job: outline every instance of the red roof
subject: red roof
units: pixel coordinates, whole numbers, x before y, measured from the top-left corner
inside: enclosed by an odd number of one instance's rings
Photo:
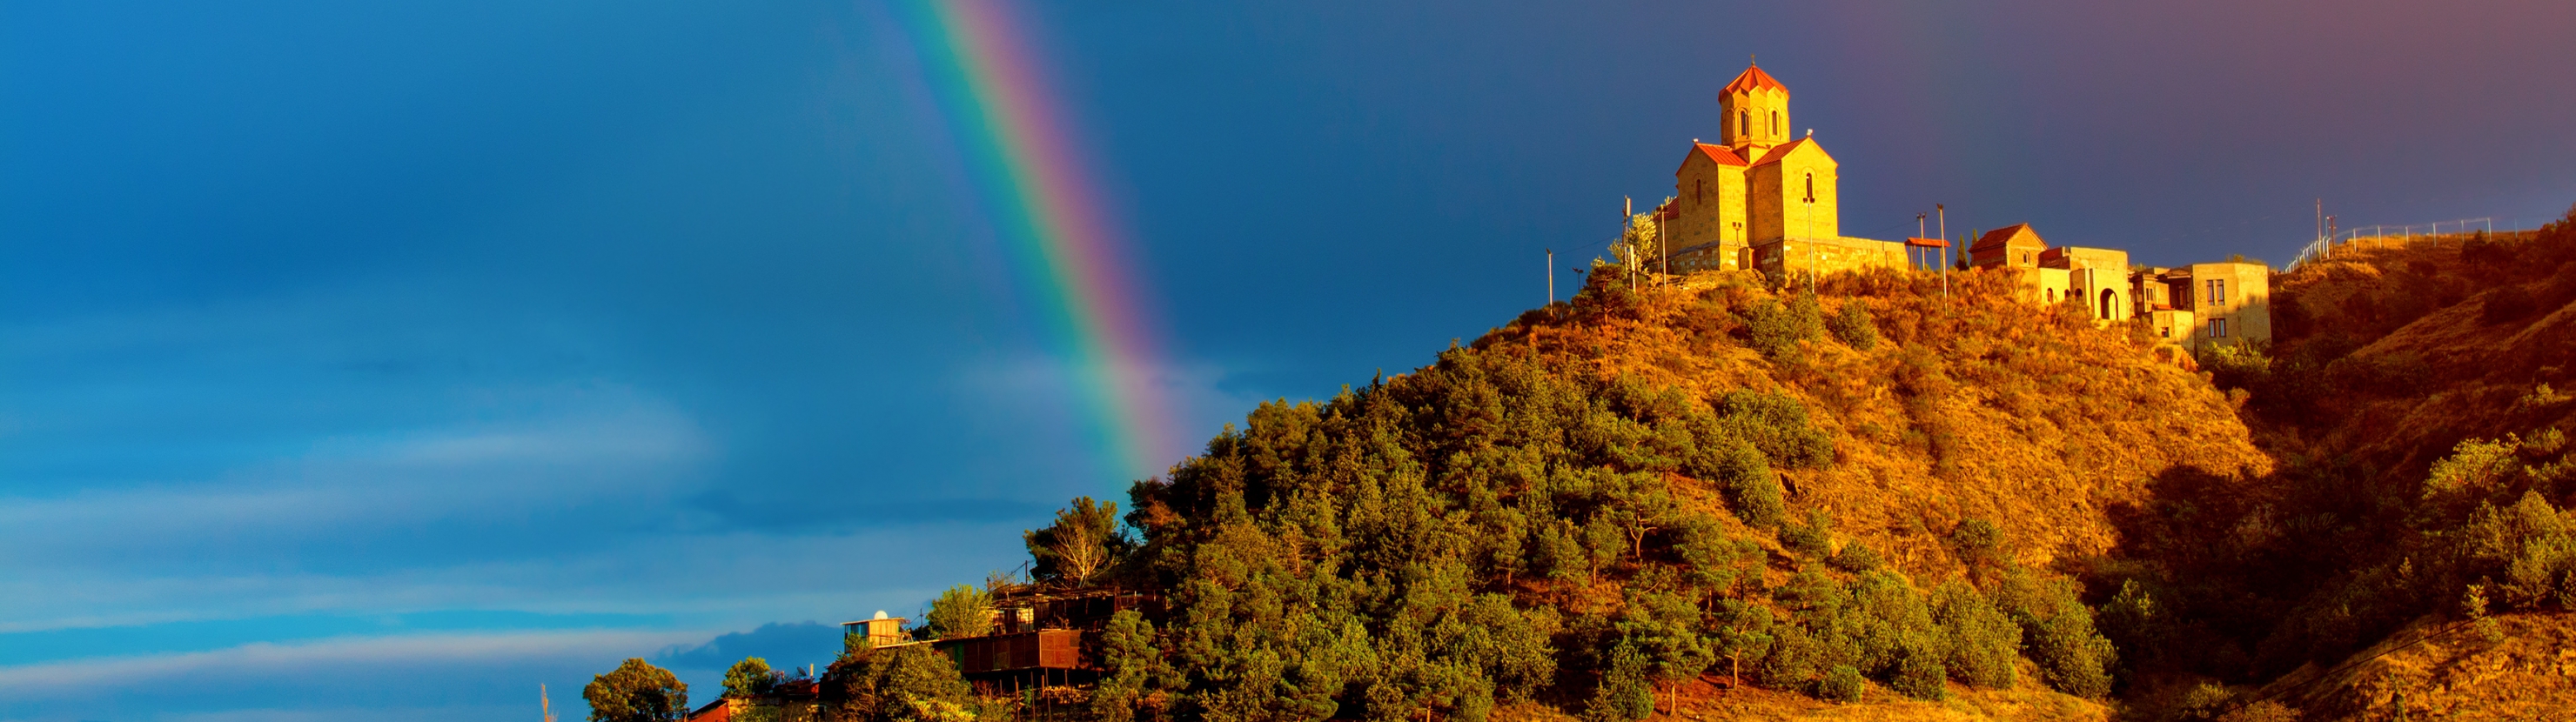
[[[1730,94],[1738,92],[1747,92],[1759,88],[1766,88],[1778,91],[1785,96],[1788,92],[1784,85],[1756,66],[1749,67],[1723,89],[1722,94]]]
[[[1971,247],[1971,251],[2005,247],[2017,234],[2031,231],[2028,223],[2022,223],[1993,230],[1982,235]],[[2044,241],[2040,240],[2035,232],[2030,232],[2031,240],[2044,246]]]
[[[1947,241],[1942,239],[1937,239],[1913,237],[1909,237],[1904,240],[1905,245],[1916,247],[1935,248],[1946,247],[1949,245]]]
[[[1787,153],[1803,144],[1811,143],[1813,138],[1803,137],[1789,143],[1774,147],[1753,165],[1758,166],[1776,163],[1783,159]]]
[[[1731,150],[1724,146],[1704,143],[1698,143],[1694,145],[1696,151],[1706,155],[1713,161],[1721,165],[1746,166],[1746,161]]]

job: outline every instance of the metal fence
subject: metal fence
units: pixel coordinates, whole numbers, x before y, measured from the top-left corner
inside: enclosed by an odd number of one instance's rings
[[[2319,238],[2307,245],[2290,264],[2289,268],[2329,257],[2337,247],[2356,244],[2364,248],[2401,247],[2425,243],[2438,243],[2446,236],[2468,236],[2473,232],[2494,233],[2494,217],[2481,217],[2402,226],[2382,225],[2360,226],[2338,232],[2330,237]]]

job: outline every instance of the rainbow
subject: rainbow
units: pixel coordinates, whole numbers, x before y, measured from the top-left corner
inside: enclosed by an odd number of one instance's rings
[[[930,86],[949,119],[1019,281],[1028,284],[1044,305],[1048,335],[1073,358],[1081,400],[1096,419],[1095,438],[1115,467],[1115,484],[1158,472],[1181,457],[1181,436],[1155,373],[1165,368],[1155,324],[1128,273],[1121,243],[1078,151],[1070,121],[1054,101],[1031,44],[1016,24],[1007,0],[893,0],[921,55]]]

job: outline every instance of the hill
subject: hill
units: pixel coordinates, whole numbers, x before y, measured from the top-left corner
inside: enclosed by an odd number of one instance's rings
[[[2351,670],[2385,669],[2392,659],[2504,661],[2484,639],[2413,648],[2380,658],[2392,634],[2461,628],[2490,613],[2513,629],[2545,629],[2540,638],[2563,638],[2576,600],[2575,462],[2567,457],[2566,433],[2576,427],[2576,398],[2566,393],[2576,337],[2576,216],[2535,232],[2388,248],[2347,249],[2275,279],[2276,344],[2201,357],[2216,383],[2243,401],[2242,414],[2266,453],[2283,461],[2275,473],[2228,485],[2174,483],[2155,490],[2159,505],[2122,516],[2126,570],[2091,580],[2096,591],[2117,584],[2137,597],[2160,600],[2165,619],[2124,649],[2143,659],[2144,687],[2194,688],[2206,697],[2230,681],[2241,699],[2280,699],[2318,719],[2377,718],[2398,709],[2488,709],[2468,688],[2394,696]],[[2426,684],[2446,673],[2404,678]]]
[[[2120,543],[2110,510],[2145,504],[2157,478],[2249,479],[2272,471],[2224,395],[2196,375],[2153,356],[2151,341],[2126,328],[2097,329],[2079,312],[2013,303],[2006,278],[1977,272],[1938,277],[1884,273],[1830,278],[1820,289],[1772,289],[1755,274],[1697,274],[1680,284],[1635,289],[1603,272],[1572,302],[1532,312],[1425,367],[1316,403],[1267,403],[1164,479],[1137,484],[1129,520],[1143,535],[1121,583],[1165,591],[1169,614],[1146,657],[1110,660],[1102,697],[1149,702],[1135,713],[1195,718],[1576,716],[1605,720],[1664,715],[1835,719],[1853,710],[1817,700],[1861,701],[1885,714],[1922,718],[2101,718],[2119,661],[2074,582]]]
[[[2576,464],[2565,438],[2576,422],[2567,364],[2576,339],[2576,216],[2535,233],[2343,252],[2274,279],[2277,343],[2213,347],[2190,359],[2171,358],[2141,325],[2096,325],[2081,309],[2014,302],[2013,280],[1997,274],[1845,273],[1801,289],[1748,273],[1701,273],[1646,286],[1604,267],[1572,301],[1532,311],[1425,366],[1316,402],[1267,402],[1163,477],[1134,484],[1122,532],[1114,507],[1083,498],[1029,538],[1034,580],[995,586],[1014,599],[1100,600],[1082,688],[970,700],[944,654],[859,639],[815,688],[823,707],[873,719],[954,719],[974,712],[1116,722],[1365,719],[2096,719],[2253,721],[2383,719],[2420,712],[2514,715],[2553,703],[2576,638]],[[925,635],[973,641],[1002,619],[981,590],[961,585],[933,603]],[[1005,652],[956,652],[996,670]]]

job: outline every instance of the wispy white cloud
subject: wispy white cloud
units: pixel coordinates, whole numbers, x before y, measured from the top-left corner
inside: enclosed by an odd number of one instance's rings
[[[411,668],[446,664],[525,663],[544,660],[586,661],[639,655],[672,644],[706,639],[708,631],[562,631],[494,634],[451,634],[341,638],[294,644],[259,643],[206,652],[131,656],[0,667],[0,696],[21,700],[100,694],[104,690],[146,688],[184,678],[190,687],[212,687],[252,680],[350,675],[360,668]]]

